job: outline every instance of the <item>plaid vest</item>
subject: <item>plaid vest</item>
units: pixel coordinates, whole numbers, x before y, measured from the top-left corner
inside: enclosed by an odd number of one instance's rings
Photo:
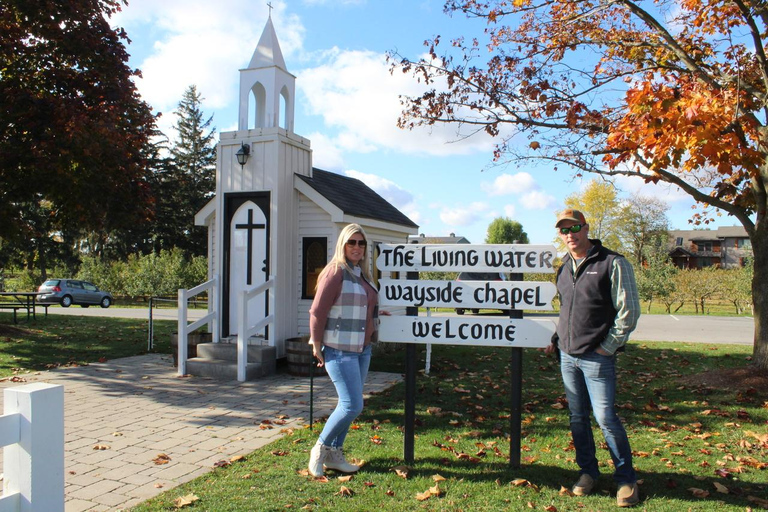
[[[363,351],[365,340],[365,330],[368,313],[368,303],[366,291],[363,285],[363,276],[359,277],[342,268],[342,285],[341,294],[329,312],[324,335],[323,344],[338,350],[350,351],[359,353]]]

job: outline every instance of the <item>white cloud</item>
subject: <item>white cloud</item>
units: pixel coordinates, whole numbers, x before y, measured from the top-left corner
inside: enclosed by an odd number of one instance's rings
[[[516,207],[513,205],[509,204],[504,206],[504,210],[505,216],[513,220],[516,216]]]
[[[481,183],[481,189],[491,196],[507,195],[512,194],[522,194],[538,187],[536,181],[533,176],[526,172],[519,172],[513,175],[504,173],[494,179],[493,183],[485,182]]]
[[[342,149],[337,144],[322,133],[314,132],[307,137],[311,141],[312,155],[312,165],[325,170],[340,172],[344,166],[344,161]]]
[[[556,203],[556,198],[540,190],[534,190],[522,195],[521,202],[525,208],[535,210],[545,210],[550,209]]]
[[[369,51],[346,51],[335,48],[314,57],[326,61],[322,65],[306,69],[298,73],[297,84],[306,99],[306,107],[310,114],[322,116],[326,126],[339,132],[336,138],[338,145],[348,151],[367,152],[383,149],[390,149],[405,153],[438,155],[469,154],[478,151],[490,152],[494,142],[490,137],[482,135],[461,140],[456,127],[441,125],[409,131],[397,128],[397,120],[402,110],[400,95],[417,95],[424,89],[409,75],[398,72],[391,74],[384,55]]]
[[[350,177],[358,179],[362,181],[381,196],[412,220],[414,223],[419,224],[424,219],[418,208],[412,193],[401,187],[392,181],[374,174],[366,173],[354,170],[347,170],[343,173]]]
[[[472,224],[485,217],[489,209],[489,204],[481,202],[474,202],[465,207],[460,207],[452,208],[444,207],[439,215],[442,222],[449,226],[467,226]]]

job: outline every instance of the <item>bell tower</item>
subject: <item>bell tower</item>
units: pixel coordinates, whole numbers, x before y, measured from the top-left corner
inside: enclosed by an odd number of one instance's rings
[[[289,132],[294,132],[295,80],[295,76],[288,72],[270,16],[247,68],[240,70],[240,80],[238,130],[247,130],[255,128],[283,128]]]

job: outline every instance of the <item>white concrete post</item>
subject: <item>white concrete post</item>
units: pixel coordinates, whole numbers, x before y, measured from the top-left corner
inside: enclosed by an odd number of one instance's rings
[[[182,289],[178,289],[178,299],[177,303],[178,313],[177,339],[178,343],[178,369],[177,373],[180,377],[186,374],[186,366],[188,350],[187,349],[187,299],[186,290]]]
[[[3,455],[4,477],[3,488],[5,497],[18,493],[18,510],[54,512],[64,511],[64,397],[63,386],[43,383],[35,383],[4,390],[4,411],[5,415],[17,413],[19,418],[19,442],[4,447]]]

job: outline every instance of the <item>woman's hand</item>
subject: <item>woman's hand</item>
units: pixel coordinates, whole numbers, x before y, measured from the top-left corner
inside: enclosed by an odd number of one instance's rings
[[[324,367],[324,356],[322,350],[321,343],[312,341],[312,347],[313,355],[318,361],[317,367]]]
[[[390,312],[387,310],[379,310],[378,314],[381,316],[391,316],[391,312]]]

